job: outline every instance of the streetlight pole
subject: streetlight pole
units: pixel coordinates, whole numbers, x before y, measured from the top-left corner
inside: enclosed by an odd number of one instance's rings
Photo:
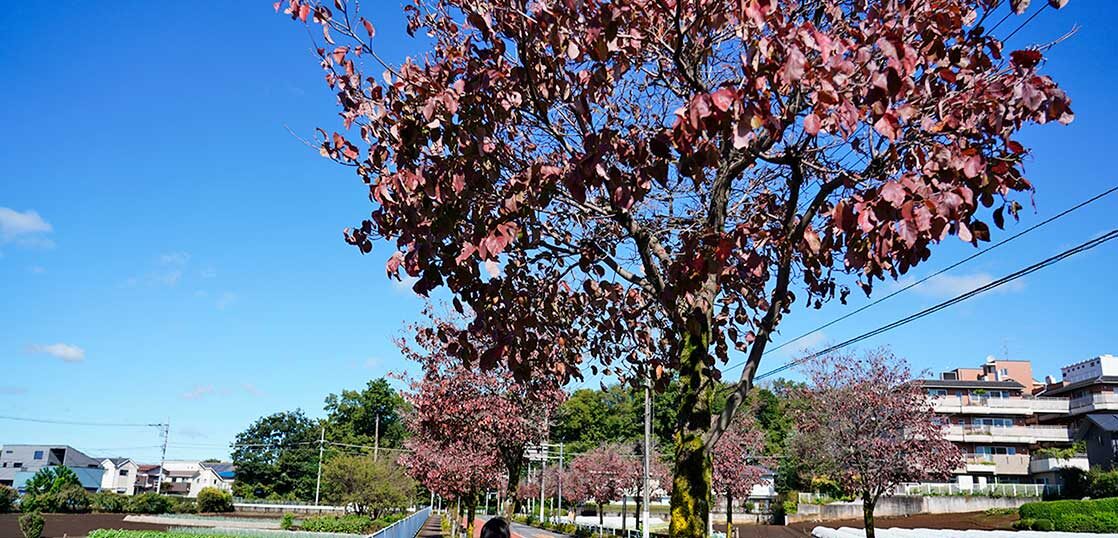
[[[563,468],[564,460],[564,445],[561,441],[559,448],[558,478],[557,487],[557,505],[561,513],[563,509],[562,504]]]
[[[645,397],[644,405],[645,409],[644,424],[644,440],[643,463],[642,492],[643,502],[641,508],[642,512],[641,527],[642,538],[649,538],[650,496],[650,462],[651,440],[651,371],[645,385]]]
[[[324,448],[324,443],[325,425],[322,425],[321,434],[319,444],[318,470],[317,475],[315,495],[315,506],[319,505],[320,490],[322,473],[322,464]]]
[[[539,511],[540,515],[539,520],[542,523],[545,519],[545,476],[547,457],[550,446],[545,443],[541,445],[543,454],[543,458],[541,462],[540,475],[540,504]]]

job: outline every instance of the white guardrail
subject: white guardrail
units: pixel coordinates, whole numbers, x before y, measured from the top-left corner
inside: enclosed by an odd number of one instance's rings
[[[431,507],[426,507],[374,533],[370,538],[415,538],[431,515]]]

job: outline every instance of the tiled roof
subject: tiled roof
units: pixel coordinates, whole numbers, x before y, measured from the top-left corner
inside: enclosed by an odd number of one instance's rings
[[[1046,390],[1043,394],[1047,396],[1053,396],[1066,393],[1084,387],[1099,384],[1118,384],[1118,376],[1100,376],[1102,377],[1093,378]]]

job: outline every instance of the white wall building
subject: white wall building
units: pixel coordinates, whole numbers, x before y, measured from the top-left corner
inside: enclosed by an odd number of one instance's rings
[[[188,497],[196,497],[203,488],[214,487],[228,492],[232,492],[232,480],[223,479],[209,464],[198,461],[188,460],[172,460],[164,462],[163,471],[163,492],[184,495]]]
[[[1070,384],[1090,379],[1096,379],[1105,376],[1118,376],[1118,357],[1107,354],[1069,365],[1061,368],[1063,380],[1065,384]]]
[[[139,465],[128,458],[105,458],[101,464],[105,471],[102,476],[101,491],[110,491],[125,495],[134,495]]]

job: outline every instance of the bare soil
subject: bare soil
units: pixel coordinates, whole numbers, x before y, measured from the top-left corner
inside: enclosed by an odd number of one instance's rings
[[[155,524],[124,522],[125,514],[44,514],[45,526],[43,538],[79,537],[87,535],[90,531],[98,529],[162,530],[167,530],[168,526]],[[0,514],[0,538],[22,538],[18,523],[18,519],[21,514]]]
[[[1001,515],[988,515],[983,512],[950,514],[922,514],[899,517],[876,517],[875,528],[917,528],[967,530],[1010,530],[1012,522],[1018,519],[1017,514]],[[736,525],[740,538],[802,538],[810,536],[813,528],[820,526],[835,528],[843,527],[862,528],[864,523],[860,520],[835,520],[823,522],[799,522],[787,526],[767,525]]]

